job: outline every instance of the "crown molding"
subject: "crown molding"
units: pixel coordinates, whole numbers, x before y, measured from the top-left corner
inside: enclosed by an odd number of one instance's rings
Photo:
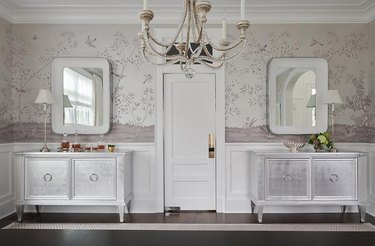
[[[370,22],[374,20],[375,20],[375,2],[372,3],[372,4],[367,7],[366,14],[364,18],[366,20],[368,21],[366,22]]]
[[[0,17],[11,23],[13,23],[13,17],[14,15],[13,6],[9,6],[9,5],[5,3],[0,1]]]
[[[138,13],[141,7],[140,4],[104,5],[92,5],[88,6],[80,5],[75,6],[69,5],[64,6],[48,5],[18,5],[3,1],[0,4],[0,16],[13,24],[30,23],[57,24],[140,24]],[[375,18],[375,2],[371,0],[365,0],[359,4],[342,4],[338,5],[326,4],[313,4],[307,5],[301,4],[295,5],[277,4],[269,5],[264,4],[252,5],[248,5],[246,14],[251,23],[368,23]],[[162,3],[151,7],[155,14],[155,18],[151,24],[173,24],[179,22],[182,13],[180,4],[175,4],[167,5]],[[239,6],[232,4],[217,4],[213,10],[208,14],[208,24],[215,24],[220,23],[223,16],[223,10],[229,23],[235,23],[239,17]]]

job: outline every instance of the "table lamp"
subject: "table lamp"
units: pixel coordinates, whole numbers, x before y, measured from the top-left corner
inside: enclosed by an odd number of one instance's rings
[[[52,94],[50,90],[48,89],[41,89],[38,94],[34,102],[34,103],[39,104],[43,104],[44,116],[44,144],[40,152],[48,152],[50,151],[46,143],[46,136],[47,132],[46,128],[47,122],[47,106],[48,104],[52,104],[55,102]]]
[[[331,105],[331,121],[332,137],[332,141],[333,145],[331,149],[331,152],[337,152],[337,149],[335,148],[334,137],[334,116],[335,104],[342,104],[343,102],[339,93],[338,90],[328,90],[327,96],[325,100],[323,102],[326,104]]]

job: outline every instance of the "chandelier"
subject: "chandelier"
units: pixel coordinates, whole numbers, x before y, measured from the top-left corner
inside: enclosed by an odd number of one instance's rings
[[[206,32],[207,13],[211,10],[211,3],[206,0],[184,0],[184,11],[182,21],[178,26],[176,34],[171,42],[164,43],[152,35],[150,31],[150,23],[154,17],[154,13],[148,9],[148,0],[144,0],[143,10],[139,14],[142,24],[142,31],[137,35],[141,41],[141,51],[147,61],[155,65],[180,64],[182,72],[183,70],[187,78],[192,78],[196,72],[190,67],[194,64],[202,64],[210,68],[217,69],[223,66],[224,62],[237,56],[242,50],[246,43],[246,32],[250,25],[249,21],[245,19],[245,0],[241,0],[241,20],[237,22],[236,26],[240,33],[239,40],[233,43],[227,39],[227,26],[225,18],[222,22],[222,38],[216,45],[211,41]]]

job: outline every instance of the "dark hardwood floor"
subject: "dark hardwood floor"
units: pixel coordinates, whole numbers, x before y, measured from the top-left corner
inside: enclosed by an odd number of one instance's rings
[[[206,246],[214,245],[223,246],[265,245],[312,246],[334,245],[347,246],[375,246],[375,233],[365,232],[218,232],[188,231],[91,231],[47,230],[0,230],[0,246],[37,245],[55,245],[79,245],[102,246],[129,245],[133,246],[142,245],[185,246],[183,245]],[[256,215],[246,214],[187,213],[172,213],[168,215],[162,214],[131,214],[126,217],[126,223],[257,223]],[[349,213],[345,214],[264,214],[264,223],[359,223],[359,218],[357,214]],[[24,215],[24,223],[34,223],[38,222],[47,223],[118,223],[118,214],[35,214],[29,213]],[[0,228],[16,221],[16,216],[12,215],[0,221]],[[366,220],[375,225],[375,218],[369,215]]]

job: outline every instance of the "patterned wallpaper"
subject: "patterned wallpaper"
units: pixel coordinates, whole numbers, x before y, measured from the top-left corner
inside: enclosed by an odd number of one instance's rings
[[[374,125],[375,109],[373,94],[368,94],[368,76],[374,57],[369,58],[370,50],[370,35],[369,25],[296,24],[288,25],[253,25],[249,35],[250,39],[245,51],[240,58],[227,64],[226,76],[226,142],[264,142],[283,141],[287,139],[297,139],[305,142],[309,136],[277,136],[269,132],[267,125],[266,104],[266,88],[267,66],[270,60],[275,57],[323,57],[329,62],[329,89],[338,89],[345,103],[336,108],[336,117],[335,140],[342,142],[368,142],[368,133],[375,135]]]
[[[68,56],[105,57],[113,64],[113,129],[106,137],[107,141],[116,142],[154,142],[153,132],[155,119],[154,103],[154,67],[143,60],[139,52],[136,36],[140,25],[48,25],[44,24],[22,25],[13,25],[12,32],[0,23],[0,32],[8,34],[0,37],[0,45],[3,53],[9,53],[9,44],[12,43],[12,56],[1,56],[0,72],[7,74],[1,82],[1,91],[8,99],[0,101],[2,111],[5,104],[6,114],[1,114],[1,122],[13,122],[0,129],[0,142],[10,141],[8,134],[14,131],[14,142],[29,142],[42,141],[43,131],[43,120],[41,106],[33,103],[39,89],[50,87],[50,63],[54,57]],[[293,24],[287,25],[270,24],[266,25],[253,25],[249,34],[249,42],[242,56],[226,64],[226,142],[282,142],[286,139],[297,139],[305,141],[308,136],[276,136],[269,132],[266,122],[266,85],[267,63],[274,57],[324,57],[329,63],[329,85],[331,89],[338,89],[346,102],[337,109],[336,140],[348,142],[368,142],[369,136],[375,136],[375,111],[373,93],[369,93],[370,72],[373,68],[374,56],[370,56],[374,41],[373,25],[321,24]],[[60,137],[52,133],[49,126],[50,136],[49,141],[59,141]],[[85,141],[95,140],[96,136],[82,140]],[[14,101],[8,100],[12,93]]]
[[[11,54],[11,44],[10,40],[11,34],[11,24],[0,18],[0,132],[2,132],[2,129],[7,129],[12,121],[12,104],[11,77],[11,73],[7,68],[6,63],[9,59]],[[7,131],[9,132],[4,132],[4,134],[0,136],[0,143],[8,141],[12,141],[13,135],[13,131]]]

